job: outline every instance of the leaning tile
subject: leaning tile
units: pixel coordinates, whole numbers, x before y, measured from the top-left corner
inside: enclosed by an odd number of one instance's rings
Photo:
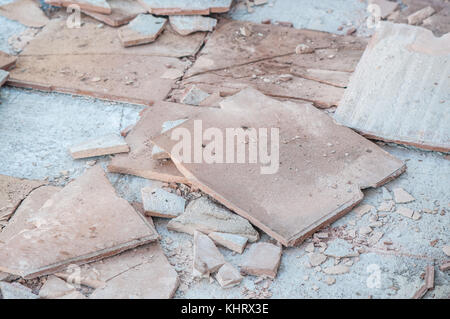
[[[213,31],[217,23],[217,20],[212,18],[201,16],[170,16],[169,19],[171,25],[176,32],[182,35],[187,35],[195,32],[202,31]]]
[[[277,274],[278,268],[280,264],[282,251],[281,247],[273,244],[260,242],[255,244],[252,244],[244,256],[245,259],[240,268],[241,269],[241,273],[258,276],[266,276],[271,278],[275,278]]]
[[[143,207],[146,215],[151,216],[169,218],[174,218],[179,216],[184,213],[186,200],[182,197],[175,194],[169,192],[160,188],[146,187],[141,189]]]
[[[223,256],[210,238],[201,232],[195,231],[194,234],[194,245],[193,268],[193,272],[194,276],[199,277],[209,277],[209,275],[217,271],[222,266],[225,264],[225,260]]]
[[[244,250],[248,240],[248,238],[239,235],[227,233],[217,232],[212,232],[207,235],[214,241],[214,242],[220,245],[238,253],[241,254]]]
[[[145,14],[139,14],[136,18],[132,20],[129,24],[120,28],[118,32],[121,42],[124,47],[128,47],[138,45],[150,43],[156,40],[156,38],[161,34],[168,19],[155,17],[153,15]]]
[[[0,271],[16,274],[28,279],[56,272],[67,267],[68,264],[81,264],[104,258],[155,240],[159,237],[154,228],[138,213],[133,209],[127,201],[119,197],[100,166],[95,166],[88,170],[81,176],[50,197],[39,210],[34,213],[33,217],[24,221],[22,227],[16,226],[20,231],[7,238],[1,238],[0,249]]]
[[[167,229],[192,234],[197,231],[207,234],[214,232],[218,232],[234,234],[247,238],[251,243],[259,239],[259,234],[247,220],[233,213],[227,209],[218,205],[206,197],[201,197],[190,202],[186,208],[185,213],[169,221]]]
[[[222,288],[229,288],[234,286],[239,285],[243,278],[240,273],[235,267],[228,263],[225,263],[218,271],[215,277],[218,282]]]
[[[76,159],[107,155],[119,153],[125,153],[129,151],[129,147],[122,136],[115,134],[110,134],[104,136],[93,139],[71,147],[69,150],[73,158]]]
[[[155,159],[170,159],[170,158],[169,154],[157,146],[155,144],[152,149],[152,158]],[[185,122],[187,120],[185,119],[178,119],[180,120],[168,121],[167,121],[162,124],[162,128],[161,133],[163,133]]]

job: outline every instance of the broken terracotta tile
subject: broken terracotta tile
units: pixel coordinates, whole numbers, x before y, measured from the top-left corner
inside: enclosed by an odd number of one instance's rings
[[[180,70],[174,69],[169,69],[160,77],[164,79],[168,79],[175,80],[180,78],[183,76],[184,72]]]
[[[118,30],[118,34],[122,44],[125,47],[127,47],[150,43],[156,40],[156,39],[162,32],[167,21],[167,19],[163,18],[159,18],[149,14],[140,14],[128,24],[122,27]]]
[[[188,70],[182,82],[182,88],[173,92],[173,101],[179,101],[185,89],[195,85],[200,89],[210,94],[218,94],[222,96],[234,94],[247,87],[253,87],[265,94],[279,98],[297,100],[310,101],[319,107],[328,107],[338,104],[348,80],[362,54],[366,44],[365,40],[308,30],[300,30],[271,25],[255,24],[244,22],[224,20],[220,22],[198,57],[192,68]],[[299,42],[307,44],[314,53],[308,54],[295,54]],[[250,32],[247,36],[240,35],[239,30],[244,27],[249,28]],[[290,75],[289,81],[280,76]]]
[[[99,276],[98,280],[105,282],[105,287],[96,289],[91,295],[89,299],[165,299],[172,298],[178,287],[179,282],[177,273],[165,256],[159,243],[153,243],[120,254],[89,265],[91,269],[95,269]]]
[[[377,11],[376,13],[379,13],[381,18],[385,19],[396,10],[399,6],[400,5],[396,2],[385,0],[369,0],[368,2],[370,6],[370,4],[377,5],[380,11],[379,12]]]
[[[82,95],[86,95],[104,99],[148,105],[152,105],[156,101],[164,100],[176,80],[160,79],[167,69],[166,65],[170,65],[172,69],[183,71],[189,63],[175,58],[194,55],[202,44],[205,34],[197,33],[187,36],[180,36],[167,27],[157,41],[149,45],[123,48],[117,35],[117,30],[108,26],[97,28],[97,24],[86,22],[79,28],[68,29],[64,19],[52,19],[26,48],[18,58],[15,69],[11,70],[10,78],[8,84],[15,86]]]
[[[0,51],[0,69],[7,71],[10,69],[14,67],[17,59],[17,57],[10,55],[2,51]]]
[[[445,107],[448,103],[448,88],[450,84],[450,78],[440,76],[448,63],[448,58],[450,51],[449,41],[450,35],[435,38],[431,32],[423,28],[401,24],[395,24],[382,21],[361,59],[335,114],[336,119],[342,124],[357,130],[367,137],[392,142],[411,145],[421,148],[446,152],[450,151],[450,128],[447,124]],[[415,68],[410,68],[411,65],[419,65]]]
[[[4,85],[8,79],[9,77],[9,72],[4,70],[0,69],[0,87]]]
[[[240,254],[244,251],[246,245],[248,240],[248,238],[239,235],[227,233],[217,232],[212,232],[207,235],[215,242],[215,243],[227,248]]]
[[[40,187],[46,183],[44,181],[32,180],[21,179],[13,177],[0,174],[0,220],[8,220],[15,211],[22,201],[34,190]]]
[[[50,197],[40,209],[33,213],[33,217],[24,221],[22,227],[16,226],[20,231],[5,238],[4,233],[0,233],[0,271],[19,275],[27,279],[55,272],[64,268],[69,264],[81,264],[117,254],[125,250],[130,249],[157,239],[158,235],[153,227],[123,199],[118,197],[100,165],[87,170],[84,174]]]
[[[448,261],[444,261],[439,268],[442,271],[446,271],[450,269],[450,260],[446,260]]]
[[[147,11],[136,1],[134,0],[108,0],[108,4],[110,5],[111,9],[111,14],[104,14],[96,12],[81,9],[83,13],[93,18],[106,24],[111,26],[116,27],[126,24],[133,19],[138,15]]]
[[[197,86],[193,85],[193,86],[187,89],[185,94],[181,97],[180,102],[184,104],[187,104],[197,106],[203,101],[211,95],[207,93],[198,88]]]
[[[413,25],[418,25],[422,23],[422,21],[429,17],[436,12],[435,11],[431,6],[430,6],[428,6],[408,16],[408,24]]]
[[[246,274],[258,276],[266,276],[271,278],[275,278],[277,274],[278,268],[280,264],[282,251],[281,247],[270,243],[259,242],[251,245],[244,257],[245,259],[240,268],[241,273]]]
[[[160,188],[146,187],[141,190],[143,206],[146,215],[151,216],[161,217],[168,218],[174,218],[184,213],[186,200],[182,197],[172,193],[166,191]]]
[[[12,283],[2,282],[0,282],[0,291],[3,298],[4,299],[36,299],[40,298],[36,295],[32,293],[31,289],[28,288],[16,282]]]
[[[247,128],[267,130],[279,127],[279,151],[280,157],[266,163],[225,163],[224,158],[217,163],[187,163],[182,161],[177,154],[171,154],[177,141],[170,140],[171,131],[151,139],[154,143],[169,153],[177,168],[188,178],[192,185],[202,190],[285,245],[293,245],[302,241],[323,226],[328,224],[350,211],[364,197],[359,188],[377,187],[401,174],[405,168],[404,164],[375,145],[347,128],[338,125],[327,115],[308,104],[299,104],[274,100],[252,89],[246,89],[235,95],[227,98],[221,104],[222,109],[212,109],[198,114],[196,119],[200,120],[204,129],[212,127],[225,132],[227,128]],[[186,128],[192,136],[195,120],[188,120],[175,129]],[[237,144],[246,148],[245,139]],[[291,207],[302,207],[301,211],[293,211]],[[311,171],[321,172],[320,177],[316,174],[310,174]],[[328,185],[336,185],[335,189]],[[241,115],[245,109],[245,116]]]
[[[193,107],[188,105],[165,102],[160,101],[146,111],[138,122],[127,136],[125,140],[130,147],[130,152],[127,154],[117,154],[111,161],[108,167],[109,172],[134,175],[149,179],[186,184],[190,182],[182,175],[171,161],[160,161],[152,158],[152,154],[154,145],[150,142],[151,138],[160,134],[161,128],[165,122],[172,121],[176,121],[180,119],[188,119],[205,110],[204,108]]]
[[[251,242],[253,242],[259,239],[259,234],[251,225],[247,220],[233,213],[227,209],[216,204],[206,197],[201,197],[190,202],[187,206],[184,214],[169,221],[167,228],[171,230],[188,233],[192,235],[195,231],[199,231],[208,235],[209,233],[218,232],[233,234],[245,237]]]
[[[232,0],[196,0],[192,1],[176,0],[138,0],[141,5],[145,8],[151,13],[157,15],[208,15],[211,13],[223,13],[229,11],[231,6]]]
[[[223,256],[210,238],[204,234],[198,231],[194,231],[194,247],[193,268],[193,272],[194,276],[199,277],[209,277],[209,275],[217,271],[221,267],[225,264],[225,260]]]
[[[105,14],[111,14],[111,8],[106,0],[45,0],[45,3],[49,4],[53,6],[60,6],[67,7],[73,5],[77,5],[80,9]]]
[[[106,155],[121,153],[125,153],[129,152],[129,147],[122,136],[115,134],[111,134],[89,140],[74,146],[70,147],[69,151],[70,151],[72,158],[77,159],[99,156]]]
[[[8,19],[17,21],[24,25],[30,27],[39,28],[45,26],[49,20],[42,10],[39,7],[38,2],[31,0],[16,0],[16,1],[0,6],[0,14]]]
[[[402,188],[396,188],[392,190],[394,195],[394,199],[396,203],[407,203],[411,202],[415,200],[415,198],[408,193]]]
[[[346,273],[348,273],[350,269],[348,266],[341,265],[337,265],[335,266],[331,266],[324,269],[323,270],[324,273],[330,275],[338,275]]]
[[[243,278],[238,270],[229,263],[225,263],[218,271],[215,277],[218,282],[222,288],[229,288],[234,286],[239,285]]]
[[[171,25],[175,31],[181,35],[187,35],[195,32],[202,31],[213,31],[217,23],[217,20],[212,18],[200,16],[199,14],[195,16],[170,16],[169,19]]]
[[[43,286],[41,288],[39,292],[39,297],[46,299],[54,299],[62,297],[75,291],[75,287],[72,286],[65,281],[55,276],[51,275],[47,279]]]

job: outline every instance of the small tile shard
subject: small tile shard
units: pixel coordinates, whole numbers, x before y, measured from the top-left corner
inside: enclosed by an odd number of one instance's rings
[[[395,207],[395,202],[391,200],[383,202],[378,206],[377,211],[386,212],[392,212]]]
[[[411,202],[415,200],[415,198],[408,193],[402,188],[397,188],[393,189],[395,203],[407,203]]]
[[[151,216],[161,217],[168,218],[174,218],[179,216],[184,213],[186,200],[182,197],[172,193],[160,188],[146,187],[141,190],[143,206],[146,215]]]
[[[329,286],[334,284],[336,281],[336,279],[334,277],[328,276],[325,281]]]
[[[215,277],[218,282],[222,288],[229,288],[234,286],[239,285],[243,278],[238,270],[233,266],[229,263],[225,263],[218,271]]]
[[[118,32],[120,40],[123,46],[127,47],[150,43],[156,40],[163,30],[166,23],[168,19],[156,17],[152,15],[146,14],[140,14],[128,24],[120,28]]]
[[[7,71],[15,66],[17,58],[17,57],[10,55],[2,51],[0,51],[0,69]]]
[[[338,238],[333,241],[328,243],[328,246],[324,252],[325,255],[337,258],[353,257],[359,255],[353,250],[353,246],[349,243],[342,239]]]
[[[327,260],[327,256],[321,253],[315,253],[317,254],[311,253],[313,254],[309,254],[309,261],[311,265],[311,266],[315,267],[320,265]]]
[[[166,152],[157,146],[153,144],[152,153],[152,158],[157,160],[164,159],[170,159],[170,155]],[[178,119],[180,120],[168,121],[167,121],[162,124],[162,128],[161,133],[163,133],[185,122],[187,120],[185,119]]]
[[[428,6],[412,14],[407,17],[408,23],[408,24],[413,25],[418,25],[420,24],[426,19],[435,13],[435,10],[430,6]]]
[[[176,218],[170,220],[167,226],[169,230],[184,232],[193,235],[196,230],[206,234],[213,232],[218,232],[234,234],[245,237],[251,242],[253,242],[259,239],[259,234],[247,220],[225,208],[218,205],[208,198],[203,196],[190,202],[186,208],[185,213]]]
[[[276,277],[279,266],[281,261],[282,249],[281,247],[270,243],[259,242],[251,245],[244,257],[244,261],[240,268],[242,274],[246,274],[258,276],[266,276],[274,279]]]
[[[1,281],[0,284],[0,291],[3,298],[4,299],[36,299],[40,298],[36,295],[32,293],[31,289],[28,288],[20,284],[15,282],[13,283],[9,283]]]
[[[213,31],[217,23],[217,20],[213,18],[205,17],[199,15],[195,16],[169,16],[169,20],[171,25],[175,31],[181,35],[187,35],[195,32],[202,31]]]
[[[324,269],[323,268],[323,272],[326,274],[331,275],[339,275],[343,274],[348,273],[350,269],[348,266],[341,265],[337,265],[335,266],[328,267]]]
[[[194,276],[199,277],[209,277],[211,274],[216,272],[221,267],[225,264],[225,260],[223,256],[215,245],[213,241],[206,235],[198,231],[194,231],[194,247],[193,268],[193,272]]]
[[[417,212],[409,208],[405,207],[401,206],[403,207],[398,207],[395,212],[403,216],[411,219],[416,220],[420,219],[421,215]]]
[[[129,147],[122,136],[115,134],[110,134],[104,136],[93,139],[79,144],[71,147],[69,150],[71,154],[74,159],[78,159],[98,156],[129,152]]]
[[[197,106],[203,101],[210,96],[210,94],[200,89],[195,85],[194,85],[188,89],[181,99],[181,103]]]
[[[33,213],[33,217],[25,220],[19,217],[20,225],[13,226],[19,231],[13,234],[8,232],[9,225],[5,228],[7,236],[0,232],[0,271],[18,275],[28,279],[59,271],[66,268],[68,264],[82,264],[114,255],[126,250],[154,241],[159,237],[155,229],[125,200],[117,196],[115,189],[110,183],[101,167],[97,165],[89,169],[85,173],[51,196],[42,207]]]
[[[385,19],[391,14],[399,7],[398,3],[394,1],[382,0],[369,0],[369,6],[370,4],[374,5],[378,5],[379,11],[374,11],[373,13],[379,14],[379,16],[383,19]]]
[[[45,3],[55,6],[60,6],[67,7],[71,5],[77,5],[80,9],[105,14],[111,14],[112,11],[110,6],[106,0],[45,0]]]
[[[366,214],[373,211],[374,209],[375,208],[371,205],[365,204],[357,206],[354,210],[353,208],[353,212],[355,212],[359,218],[360,218]]]
[[[39,28],[45,26],[49,21],[49,20],[42,10],[39,7],[38,2],[31,0],[16,0],[16,1],[0,6],[0,14],[8,19],[17,21],[26,26],[35,28]]]
[[[46,299],[54,299],[59,298],[71,293],[75,292],[75,287],[74,287],[65,281],[51,274],[46,281],[39,291],[39,297]]]
[[[217,232],[212,232],[207,235],[215,242],[215,243],[227,248],[240,254],[244,251],[246,245],[248,240],[248,238],[239,235],[227,233]]]

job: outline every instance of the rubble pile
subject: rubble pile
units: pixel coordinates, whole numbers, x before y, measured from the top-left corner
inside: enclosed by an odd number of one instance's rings
[[[0,85],[85,96],[144,106],[136,123],[125,130],[74,143],[65,150],[73,161],[86,161],[86,168],[80,176],[63,175],[61,183],[0,175],[0,294],[3,298],[52,299],[161,298],[184,297],[192,286],[206,282],[226,291],[238,289],[245,298],[271,298],[273,284],[285,269],[284,254],[295,246],[301,253],[296,267],[312,270],[322,283],[311,285],[314,292],[329,288],[350,274],[365,254],[378,253],[396,255],[401,247],[385,230],[396,220],[413,224],[431,216],[448,216],[449,203],[417,209],[418,194],[398,186],[385,185],[408,171],[407,163],[380,147],[387,142],[443,153],[450,153],[449,105],[450,69],[450,3],[439,0],[403,0],[403,5],[391,0],[368,0],[368,9],[378,24],[370,38],[361,36],[354,25],[339,26],[340,34],[294,28],[293,22],[264,20],[259,23],[233,20],[233,9],[244,8],[248,14],[275,6],[273,0],[165,0],[44,0],[54,11],[43,11],[36,0],[17,0],[0,7],[0,15],[31,28],[10,41],[17,55],[0,51]],[[429,245],[442,248],[441,255],[427,266],[418,291],[409,297],[422,298],[435,288],[435,271],[449,273],[450,238],[432,239]],[[154,181],[136,192],[137,202],[120,197],[110,175],[128,175]],[[376,206],[365,202],[366,194],[376,190],[382,199]],[[189,150],[179,148],[181,131],[189,135]],[[235,129],[231,148],[223,138],[230,128]],[[72,20],[71,9],[79,13],[82,21]],[[175,233],[183,240],[177,241],[167,234]],[[244,150],[244,161],[238,161],[240,151]],[[348,214],[349,223],[338,223]]]

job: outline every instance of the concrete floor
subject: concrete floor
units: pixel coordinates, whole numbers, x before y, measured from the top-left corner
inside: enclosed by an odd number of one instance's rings
[[[243,298],[243,287],[253,291],[261,291],[265,285],[274,298],[395,298],[409,298],[424,283],[420,277],[428,263],[437,265],[446,258],[441,246],[450,244],[450,162],[441,153],[420,151],[399,146],[385,145],[383,149],[407,162],[408,170],[402,176],[386,185],[388,189],[402,187],[417,199],[405,206],[415,209],[445,208],[446,214],[422,214],[422,218],[416,221],[405,218],[395,213],[388,213],[383,219],[384,225],[375,229],[384,233],[383,237],[375,248],[360,255],[348,274],[334,276],[337,282],[329,287],[324,281],[327,275],[305,265],[306,260],[305,244],[298,247],[284,249],[281,264],[277,278],[271,281],[255,283],[256,277],[247,276],[239,287],[224,290],[215,282],[192,280],[191,275],[192,237],[182,233],[169,232],[166,227],[167,220],[154,218],[166,254],[180,275],[182,282],[176,298]],[[33,179],[49,178],[52,183],[62,185],[85,170],[87,160],[72,160],[67,150],[69,146],[90,138],[110,133],[117,133],[137,120],[141,106],[129,104],[109,102],[63,94],[49,93],[6,87],[0,88],[0,174]],[[294,22],[295,26],[335,32],[336,25],[343,21],[358,21],[364,15],[365,5],[358,0],[322,1],[301,1],[301,14],[294,14],[292,8],[286,10],[289,0],[270,0],[278,10],[274,11],[268,6],[256,9],[253,15],[231,12],[233,18],[246,19],[258,22],[265,18]],[[131,201],[140,200],[140,188],[153,182],[131,176],[110,174],[110,178],[121,196]],[[11,52],[7,42],[9,36],[22,32],[25,28],[19,24],[0,17],[0,50]],[[436,267],[436,288],[427,294],[425,298],[450,298],[450,273],[439,272]],[[369,223],[370,213],[360,219],[352,212],[332,225],[333,228],[345,226],[349,229],[357,229]],[[382,201],[381,189],[370,189],[365,191],[364,203],[376,206]],[[242,256],[221,248],[227,260],[238,266]],[[392,240],[395,250],[387,252],[382,248],[385,240]],[[324,19],[328,7],[333,9],[333,20]],[[380,280],[378,287],[369,288],[372,277]],[[334,264],[330,257],[321,268]],[[68,171],[69,178],[65,178],[61,171]],[[434,248],[429,242],[439,239]],[[97,159],[106,164],[108,157]],[[1,5],[11,0],[0,0]],[[263,235],[262,240],[271,240]]]

